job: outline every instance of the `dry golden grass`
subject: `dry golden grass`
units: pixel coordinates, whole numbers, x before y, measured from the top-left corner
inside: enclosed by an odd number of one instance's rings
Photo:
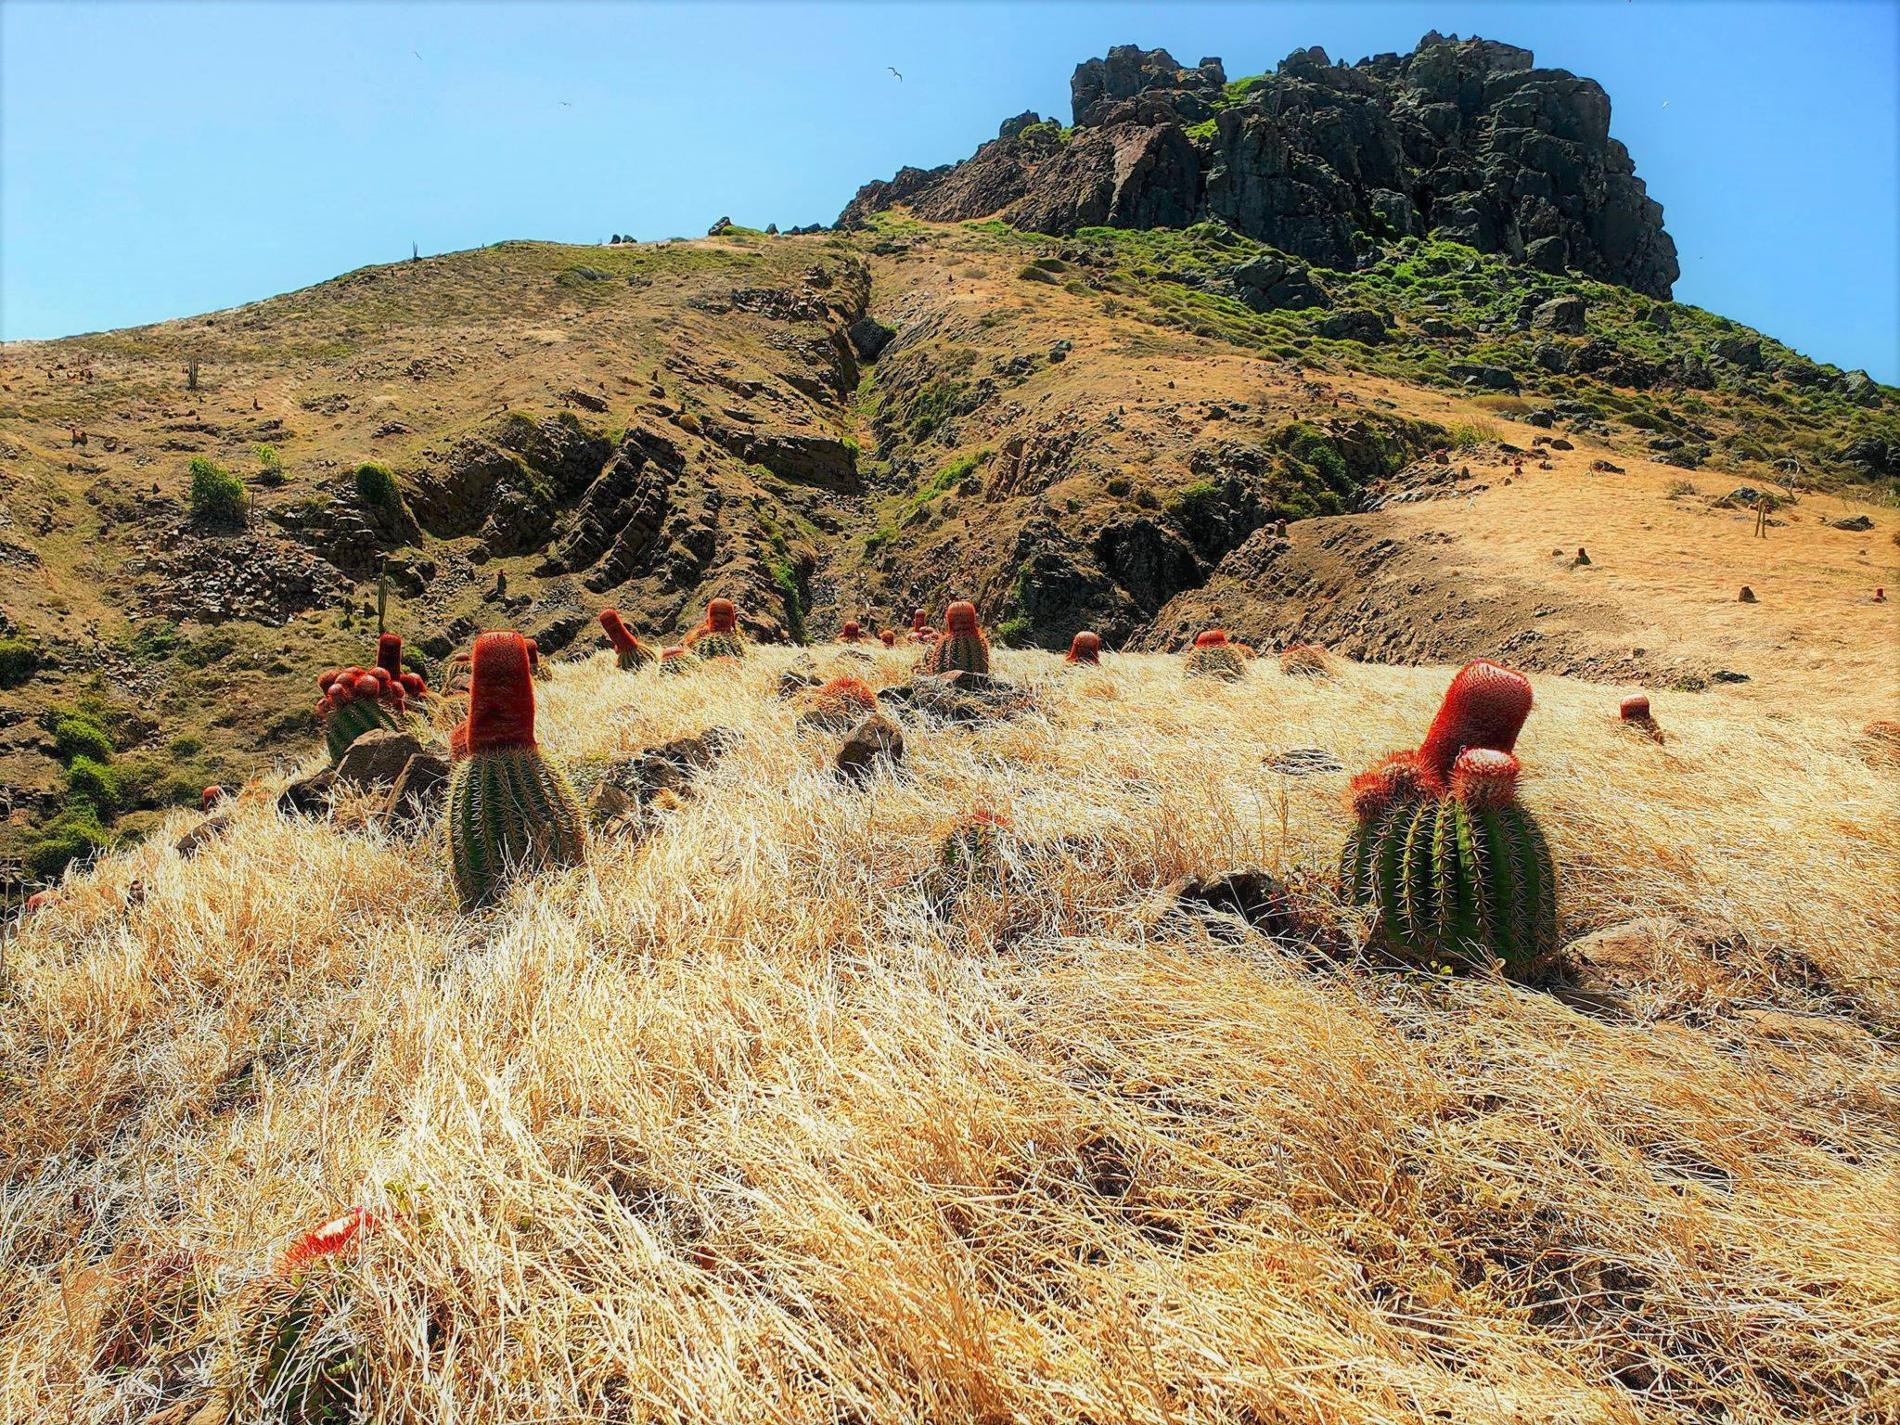
[[[0,1409],[7,1420],[272,1420],[326,1362],[373,1420],[963,1421],[1875,1421],[1900,1414],[1900,821],[1889,780],[1854,756],[1855,718],[1807,705],[1778,713],[1717,694],[1657,699],[1665,747],[1619,729],[1613,690],[1544,678],[1520,751],[1561,867],[1570,935],[1631,921],[1614,957],[1629,986],[1611,1011],[1488,978],[1432,979],[1152,913],[1157,889],[1178,875],[1251,863],[1293,875],[1315,918],[1340,923],[1322,888],[1344,829],[1343,772],[1288,779],[1265,764],[1286,748],[1326,747],[1348,770],[1420,737],[1449,672],[1339,665],[1334,679],[1290,679],[1258,661],[1238,685],[1185,683],[1176,659],[1125,657],[1085,672],[1041,654],[999,654],[1000,669],[1037,690],[1036,713],[976,729],[912,726],[906,775],[853,792],[826,774],[830,746],[771,693],[788,654],[765,651],[734,672],[621,675],[603,655],[542,685],[544,743],[577,760],[608,758],[715,724],[744,736],[644,844],[600,838],[588,869],[524,884],[494,913],[458,919],[432,843],[279,820],[263,787],[240,804],[231,834],[184,862],[163,837],[70,883],[8,946],[0,1046]],[[933,919],[920,886],[955,818],[983,807],[1009,813],[1005,875]],[[314,1278],[299,1306],[269,1281],[289,1240],[358,1203],[385,1225]],[[900,649],[870,664],[888,682],[907,661]],[[285,1350],[293,1309],[313,1323]]]

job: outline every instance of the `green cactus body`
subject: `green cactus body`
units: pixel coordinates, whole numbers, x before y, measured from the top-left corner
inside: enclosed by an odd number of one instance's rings
[[[626,671],[635,671],[655,661],[657,654],[645,644],[636,644],[633,648],[617,652],[616,659],[619,668]]]
[[[1511,968],[1524,968],[1557,947],[1557,881],[1550,849],[1534,817],[1514,799],[1515,760],[1498,753],[1482,753],[1509,763],[1509,776],[1500,783],[1476,788],[1457,783],[1448,795],[1417,789],[1382,805],[1371,805],[1350,833],[1341,860],[1341,880],[1348,900],[1379,910],[1381,936],[1393,948],[1415,959],[1491,957]]]
[[[449,854],[457,892],[463,909],[473,909],[495,899],[513,873],[578,865],[585,856],[585,815],[566,777],[534,747],[506,747],[474,754],[456,764],[452,772],[446,814]]]
[[[399,715],[379,700],[371,698],[357,698],[349,702],[338,705],[326,716],[324,729],[327,751],[332,763],[338,762],[356,739],[366,733],[377,729],[398,730],[403,725]]]
[[[1186,674],[1191,677],[1213,677],[1228,681],[1237,680],[1245,674],[1245,664],[1241,654],[1228,643],[1194,647],[1189,653],[1186,662]]]
[[[988,675],[990,671],[989,646],[980,633],[957,633],[945,635],[937,641],[926,656],[930,671],[940,673],[959,671]]]
[[[468,911],[495,900],[515,873],[580,865],[586,854],[585,816],[568,780],[541,754],[534,736],[534,698],[527,643],[518,633],[497,631],[478,637],[473,653],[469,717],[451,743],[456,752],[445,815],[446,848],[459,902]]]
[[[699,660],[708,661],[725,657],[743,659],[745,655],[744,641],[735,631],[712,631],[703,634],[692,643],[691,651]]]

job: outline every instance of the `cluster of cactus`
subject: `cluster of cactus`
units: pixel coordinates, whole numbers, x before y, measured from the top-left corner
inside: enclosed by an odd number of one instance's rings
[[[1619,706],[1619,720],[1624,727],[1645,736],[1660,745],[1664,740],[1664,735],[1652,712],[1648,697],[1638,694],[1623,698]]]
[[[1098,665],[1100,661],[1101,645],[1101,638],[1092,631],[1080,631],[1073,636],[1069,650],[1064,661],[1069,664]]]
[[[461,906],[470,910],[494,900],[515,871],[572,866],[585,856],[585,815],[567,779],[543,757],[534,737],[534,694],[526,640],[514,632],[491,632],[479,636],[473,649],[469,714],[451,743],[455,756],[445,817],[448,858]]]
[[[371,730],[400,728],[410,701],[428,696],[426,685],[418,675],[403,671],[401,664],[401,638],[396,634],[385,634],[380,637],[376,665],[368,669],[357,667],[327,670],[317,678],[321,697],[314,710],[324,728],[327,750],[332,762],[339,761],[354,741]]]
[[[1283,675],[1294,677],[1326,677],[1332,672],[1330,660],[1323,646],[1303,643],[1288,646],[1281,652],[1280,665]]]
[[[623,670],[634,671],[654,661],[656,656],[652,649],[643,643],[627,628],[619,611],[613,608],[602,609],[598,619],[615,653],[618,666]]]
[[[937,640],[937,631],[929,624],[927,613],[924,609],[919,608],[914,611],[910,634],[911,640],[916,643],[929,643]]]
[[[1235,646],[1230,643],[1224,630],[1216,628],[1206,630],[1197,636],[1194,646],[1187,657],[1186,672],[1189,677],[1213,677],[1232,682],[1244,675],[1245,668],[1243,656]]]
[[[1519,766],[1512,749],[1533,702],[1529,681],[1521,675],[1480,659],[1457,674],[1423,743],[1415,752],[1394,754],[1351,782],[1351,802],[1355,821],[1340,862],[1344,893],[1352,903],[1377,909],[1381,941],[1400,954],[1430,963],[1490,958],[1514,970],[1529,967],[1557,945],[1557,887],[1554,866],[1542,830],[1516,797]]]
[[[686,644],[697,657],[707,661],[726,657],[741,659],[745,656],[744,640],[738,630],[736,608],[732,601],[716,597],[709,604],[705,621],[687,637]]]
[[[920,670],[929,673],[965,672],[988,675],[990,669],[990,653],[988,641],[981,629],[974,604],[960,600],[950,605],[946,613],[946,631],[930,648],[921,661]]]

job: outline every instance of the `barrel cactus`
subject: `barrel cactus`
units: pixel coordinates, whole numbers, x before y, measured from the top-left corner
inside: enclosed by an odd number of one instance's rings
[[[987,675],[990,671],[989,644],[979,625],[975,606],[966,600],[950,604],[946,614],[946,632],[926,653],[920,665],[925,672],[936,673],[965,672]]]
[[[327,751],[332,763],[338,762],[356,739],[368,732],[381,729],[394,730],[401,726],[408,698],[402,684],[391,679],[385,669],[352,668],[328,670],[317,679],[321,697],[314,710],[324,730]]]
[[[690,670],[690,657],[687,649],[682,646],[669,646],[661,651],[658,662],[658,670],[660,674],[668,676],[680,675]]]
[[[1629,730],[1640,734],[1659,744],[1664,741],[1664,735],[1652,712],[1649,699],[1643,695],[1635,695],[1622,699],[1619,708],[1619,719],[1622,726]]]
[[[401,636],[393,633],[379,634],[376,666],[388,674],[391,680],[401,685],[407,700],[417,701],[429,696],[425,680],[418,674],[406,671],[404,667]]]
[[[880,643],[887,648],[894,647],[896,642],[896,633],[894,629],[886,628],[879,632]]]
[[[1352,781],[1353,823],[1341,861],[1342,889],[1352,903],[1377,909],[1382,943],[1410,958],[1432,961],[1494,959],[1513,971],[1528,968],[1557,946],[1557,879],[1547,841],[1532,815],[1516,800],[1519,765],[1511,750],[1531,706],[1530,685],[1521,675],[1480,660],[1458,674],[1423,745],[1415,752],[1395,754]]]
[[[1186,661],[1186,674],[1191,677],[1213,677],[1228,681],[1238,680],[1245,672],[1244,659],[1229,642],[1225,631],[1216,628],[1207,630],[1198,635]]]
[[[1065,660],[1068,664],[1091,665],[1098,665],[1100,661],[1101,643],[1100,636],[1091,631],[1082,631],[1075,634]]]
[[[632,672],[654,661],[657,655],[627,628],[619,611],[613,608],[601,610],[599,621],[615,653],[618,667]]]
[[[567,779],[542,755],[534,736],[534,694],[526,640],[514,632],[490,632],[478,637],[473,651],[470,709],[451,777],[445,819],[448,858],[461,907],[468,911],[494,900],[515,872],[578,865],[585,857],[585,815]]]
[[[744,658],[746,647],[737,627],[735,605],[728,599],[716,598],[709,603],[706,619],[687,639],[687,645],[698,658],[708,661],[719,658]]]
[[[1328,677],[1332,671],[1330,660],[1324,646],[1303,643],[1288,646],[1281,652],[1280,663],[1282,674],[1291,677]]]
[[[839,636],[839,643],[855,644],[863,640],[863,633],[861,624],[855,620],[847,620],[842,624]]]
[[[919,608],[914,611],[911,627],[909,631],[912,642],[921,644],[934,642],[938,636],[937,631],[928,622],[928,617],[925,609]]]

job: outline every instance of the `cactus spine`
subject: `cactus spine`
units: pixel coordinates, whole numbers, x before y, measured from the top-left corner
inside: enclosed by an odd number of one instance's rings
[[[633,671],[655,660],[656,654],[627,629],[622,616],[617,609],[609,608],[601,611],[599,621],[615,652],[618,665],[623,670]]]
[[[1213,677],[1233,682],[1244,675],[1245,665],[1242,656],[1229,642],[1225,630],[1209,629],[1198,635],[1186,661],[1186,675],[1192,677]]]
[[[526,640],[514,632],[490,632],[477,639],[473,654],[469,716],[454,744],[460,754],[451,775],[445,819],[448,858],[461,907],[468,911],[494,900],[515,872],[578,865],[585,857],[585,815],[566,778],[544,758],[534,738],[534,695]]]
[[[709,604],[706,619],[687,639],[687,645],[696,656],[707,661],[724,657],[742,659],[745,655],[744,641],[736,625],[736,607],[729,599],[715,598]]]
[[[950,604],[946,614],[946,631],[925,656],[923,662],[924,670],[933,673],[966,672],[986,675],[990,672],[989,645],[979,625],[975,606],[966,600]]]
[[[1531,706],[1530,685],[1522,676],[1481,660],[1460,671],[1419,751],[1394,755],[1352,781],[1354,823],[1341,858],[1341,880],[1348,900],[1379,910],[1381,938],[1392,948],[1414,958],[1494,958],[1513,970],[1527,967],[1557,946],[1557,884],[1554,864],[1541,828],[1516,798],[1519,765],[1511,750]]]

